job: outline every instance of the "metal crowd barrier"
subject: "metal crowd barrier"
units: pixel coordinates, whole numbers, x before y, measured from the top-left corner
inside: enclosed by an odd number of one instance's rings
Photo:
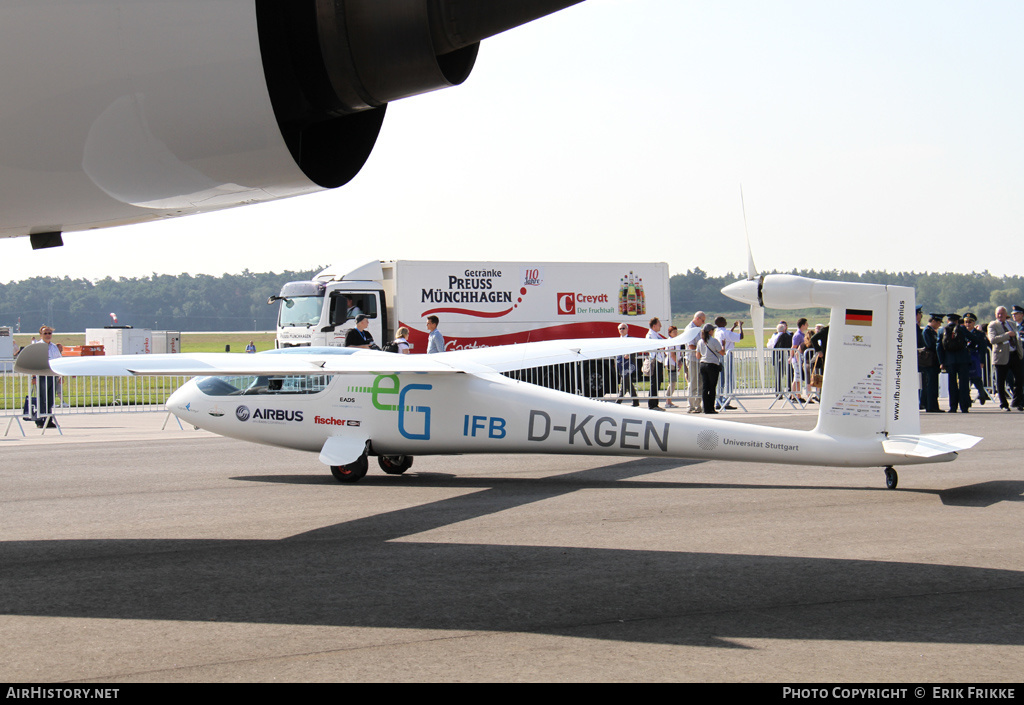
[[[732,403],[746,411],[743,400],[759,398],[775,398],[769,408],[802,408],[818,399],[821,389],[812,385],[816,352],[808,349],[798,357],[791,356],[789,349],[765,350],[762,364],[755,349],[731,350],[725,357],[716,402],[718,409]],[[647,403],[651,397],[652,377],[643,373],[643,364],[648,354],[638,354],[587,362],[541,367],[508,373],[509,377],[599,400]],[[695,389],[694,406],[701,399],[699,383],[691,387],[688,382],[690,376],[699,374],[695,350],[677,352],[678,360],[675,365],[669,360],[662,364],[657,387],[653,393],[660,403],[672,402],[676,406],[691,405],[690,390]],[[982,369],[983,389],[998,404],[994,386],[995,375],[990,355],[986,354]],[[940,399],[947,396],[946,375],[940,375]]]
[[[24,436],[23,422],[34,423],[40,420],[45,427],[56,428],[60,433],[59,418],[68,415],[125,412],[163,412],[168,397],[191,377],[184,376],[85,376],[37,377],[13,372],[13,361],[0,362],[0,421],[6,418],[4,436],[16,423]]]
[[[42,379],[13,372],[13,361],[0,361],[0,426],[6,418],[5,436],[16,422],[23,435],[22,421],[34,422],[42,420],[45,427],[51,420],[60,433],[59,418],[66,415],[120,412],[164,412],[168,397],[191,377],[185,376],[70,376]],[[690,405],[690,389],[696,389],[694,403],[700,400],[699,384],[690,386],[687,379],[697,374],[696,352],[687,350],[677,352],[675,365],[667,352],[665,362],[658,362],[657,387],[652,391],[652,376],[643,373],[645,353],[575,363],[545,366],[505,373],[512,378],[590,398],[609,401],[648,402],[653,394],[660,402],[672,402],[675,406]],[[789,350],[765,350],[763,368],[755,349],[731,350],[725,357],[717,397],[718,408],[733,404],[742,408],[745,399],[774,397],[782,406],[801,407],[819,391],[810,386],[814,351],[807,350],[796,364],[792,361]],[[989,354],[982,367],[984,389],[997,405],[994,368]],[[948,395],[944,373],[940,378],[939,398]],[[46,379],[54,379],[52,390]],[[794,382],[799,382],[798,391],[793,390]]]
[[[595,399],[646,402],[652,397],[652,376],[644,374],[644,360],[648,358],[645,353],[586,363],[575,363],[570,369],[553,374],[544,372],[550,368],[536,368],[523,375],[509,375],[516,378],[558,388]],[[789,401],[789,393],[796,369],[790,362],[789,350],[766,350],[764,357],[764,374],[759,373],[759,360],[756,350],[731,350],[724,358],[717,397],[718,408],[734,403],[743,408],[742,399],[775,397],[780,400]],[[691,390],[698,401],[701,397],[699,383],[691,386],[690,379],[700,374],[695,350],[679,350],[674,357],[666,353],[659,374],[654,375],[659,383],[653,394],[661,402],[691,406]],[[572,388],[556,385],[557,380],[574,380]]]

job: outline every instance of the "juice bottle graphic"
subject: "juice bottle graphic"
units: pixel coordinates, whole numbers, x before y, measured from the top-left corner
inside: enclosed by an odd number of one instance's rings
[[[631,271],[628,278],[626,301],[627,307],[626,314],[632,316],[638,315],[637,304],[637,291],[633,272]]]

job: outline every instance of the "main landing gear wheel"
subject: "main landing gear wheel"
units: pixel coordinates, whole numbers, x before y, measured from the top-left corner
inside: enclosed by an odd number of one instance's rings
[[[886,487],[891,490],[896,488],[898,483],[898,476],[896,470],[891,466],[885,468]]]
[[[387,474],[398,475],[402,474],[408,470],[413,464],[413,456],[405,455],[386,456],[382,455],[378,457],[378,463],[381,469]]]
[[[330,466],[331,472],[335,479],[343,483],[354,483],[359,481],[366,475],[368,468],[368,462],[367,457],[364,453],[360,458],[351,464],[340,466]]]

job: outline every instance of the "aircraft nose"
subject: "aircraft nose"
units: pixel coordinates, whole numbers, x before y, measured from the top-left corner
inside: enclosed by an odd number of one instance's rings
[[[169,412],[180,418],[184,419],[183,414],[194,397],[194,393],[196,389],[196,383],[194,379],[188,381],[172,393],[168,398],[166,402],[165,407]]]

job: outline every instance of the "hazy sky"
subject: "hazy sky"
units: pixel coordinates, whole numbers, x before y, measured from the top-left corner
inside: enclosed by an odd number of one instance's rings
[[[716,275],[745,269],[741,185],[755,259],[761,269],[817,268],[1022,273],[1019,258],[1024,210],[1024,4],[1017,0],[943,1],[587,0],[582,4],[484,42],[474,71],[465,85],[393,103],[371,159],[353,182],[337,191],[152,224],[65,235],[64,248],[32,252],[26,238],[0,240],[0,282],[40,275],[87,277],[304,269],[343,260],[408,259],[667,261],[673,274],[697,267]]]

